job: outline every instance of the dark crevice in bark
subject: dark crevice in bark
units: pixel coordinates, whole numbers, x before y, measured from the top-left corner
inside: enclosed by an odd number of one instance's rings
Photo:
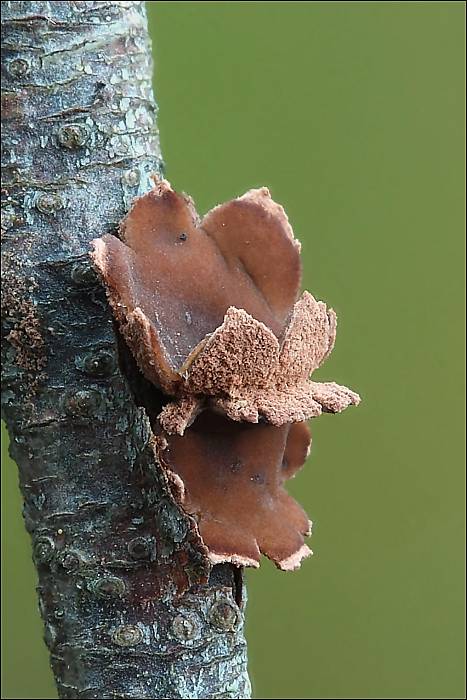
[[[144,410],[154,431],[156,428],[156,419],[165,404],[171,399],[146,379],[140,370],[123,337],[119,330],[116,322],[114,322],[114,332],[117,339],[118,359],[121,372],[126,378],[134,401],[136,405]]]
[[[244,608],[238,572],[228,565],[210,568],[192,520],[174,503],[164,472],[155,459],[148,416],[162,397],[142,382],[116,333],[105,295],[91,267],[88,253],[90,240],[107,232],[113,233],[134,198],[151,188],[150,173],[162,171],[151,81],[152,71],[144,2],[69,2],[2,2],[2,343],[3,362],[2,405],[11,440],[11,455],[18,464],[26,527],[31,535],[38,580],[39,605],[59,694],[61,698],[247,698],[250,694],[243,629]]]

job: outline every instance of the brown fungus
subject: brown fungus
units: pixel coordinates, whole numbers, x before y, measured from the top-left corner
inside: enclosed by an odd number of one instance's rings
[[[175,496],[185,511],[195,519],[201,537],[209,552],[209,558],[212,563],[230,562],[239,566],[259,566],[260,555],[265,554],[283,571],[298,568],[302,559],[312,553],[303,540],[310,534],[311,524],[305,512],[284,490],[283,483],[303,465],[308,453],[310,434],[306,424],[300,423],[278,427],[265,424],[233,423],[225,417],[206,410],[182,436],[174,435],[161,438],[156,449],[159,460],[172,477]]]
[[[300,244],[295,239],[284,210],[272,200],[266,188],[257,189],[217,207],[200,220],[189,197],[174,192],[166,180],[155,180],[154,190],[137,199],[120,226],[120,239],[109,234],[93,241],[92,259],[104,282],[112,309],[129,347],[145,377],[172,398],[154,422],[156,456],[165,471],[175,499],[191,517],[212,563],[229,562],[239,565],[257,566],[262,552],[284,570],[296,569],[311,552],[304,541],[312,526],[304,511],[285,491],[283,485],[306,461],[311,437],[305,421],[325,411],[338,412],[360,400],[358,394],[334,383],[318,383],[308,379],[333,350],[336,330],[336,314],[306,291],[300,296]]]
[[[161,179],[149,193],[137,199],[120,227],[121,240],[110,234],[94,241],[93,260],[105,283],[109,299],[127,342],[145,376],[171,395],[183,394],[185,369],[201,350],[206,337],[222,324],[227,310],[232,306],[243,309],[281,338],[299,291],[301,271],[299,255],[300,245],[295,239],[284,210],[272,200],[266,188],[248,191],[244,196],[214,208],[200,222],[190,198],[173,191],[167,181]]]
[[[205,342],[204,346],[186,371],[185,386],[190,395],[189,411],[186,399],[167,405],[159,418],[165,430],[182,433],[202,407],[202,402],[195,406],[191,397],[205,395],[211,397],[210,404],[214,410],[219,410],[235,421],[258,422],[260,418],[278,426],[291,422],[300,422],[321,414],[322,410],[335,413],[341,411],[351,404],[359,404],[359,395],[344,387],[333,383],[309,382],[308,377],[330,353],[334,344],[336,321],[334,312],[315,300],[311,294],[305,292],[296,304],[281,346],[271,331],[243,310],[231,308],[227,311],[224,322]]]
[[[359,401],[358,394],[333,383],[323,384],[308,381],[309,375],[326,359],[335,344],[336,314],[306,291],[297,302],[301,273],[298,244],[282,207],[274,202],[266,188],[251,190],[241,197],[215,208],[200,220],[189,197],[174,192],[166,180],[156,180],[153,190],[137,199],[120,227],[122,241],[110,234],[94,241],[93,260],[105,283],[109,299],[126,340],[146,378],[177,399],[163,409],[160,420],[165,432],[182,434],[203,409],[210,407],[236,421],[257,422],[261,419],[278,426],[306,420],[324,411],[337,412]]]

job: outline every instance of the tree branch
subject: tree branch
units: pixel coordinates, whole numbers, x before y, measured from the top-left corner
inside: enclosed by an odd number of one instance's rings
[[[149,175],[162,169],[156,125],[156,108],[151,87],[151,59],[143,2],[2,2],[2,113],[3,117],[2,196],[3,270],[3,407],[11,439],[11,454],[18,463],[26,526],[31,535],[39,580],[39,602],[59,694],[63,698],[248,698],[250,693],[243,633],[244,597],[240,571],[228,565],[210,568],[191,520],[174,503],[165,477],[154,457],[151,432],[138,376],[116,331],[104,294],[89,264],[89,241],[106,232],[113,232],[134,197],[150,189]]]

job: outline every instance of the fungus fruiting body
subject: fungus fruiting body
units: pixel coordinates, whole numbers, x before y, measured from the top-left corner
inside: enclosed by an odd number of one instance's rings
[[[120,322],[123,333],[145,376],[172,396],[184,392],[183,373],[201,349],[207,337],[220,326],[229,307],[241,308],[281,337],[299,292],[301,274],[299,248],[282,207],[273,202],[266,189],[252,190],[242,197],[215,208],[200,220],[190,199],[173,191],[167,181],[158,181],[154,189],[137,200],[120,226],[121,240],[110,234],[94,241],[93,259],[104,280],[114,312]],[[282,272],[280,281],[276,275],[278,269]]]
[[[120,226],[120,238],[108,234],[93,242],[92,260],[100,274],[119,327],[144,376],[169,398],[155,423],[157,459],[172,477],[176,500],[194,520],[212,561],[257,566],[262,552],[283,569],[294,569],[310,551],[303,539],[310,533],[310,522],[301,507],[286,493],[282,484],[300,468],[306,459],[310,437],[305,421],[325,411],[335,413],[360,400],[357,394],[332,382],[313,382],[309,378],[334,349],[337,315],[306,291],[300,296],[300,248],[282,207],[273,201],[267,188],[257,189],[215,208],[200,220],[190,197],[175,192],[166,180],[155,180],[154,189],[137,199]]]
[[[304,464],[310,441],[309,431],[305,423],[290,424],[278,427],[266,424],[255,425],[231,421],[224,416],[206,410],[182,436],[172,435],[163,440],[157,450],[160,462],[177,477],[178,491],[177,498],[185,510],[195,518],[201,538],[209,551],[209,558],[214,563],[227,561],[239,565],[258,566],[262,552],[284,570],[296,568],[302,559],[311,553],[303,539],[311,532],[311,523],[303,510],[286,492],[282,484]]]

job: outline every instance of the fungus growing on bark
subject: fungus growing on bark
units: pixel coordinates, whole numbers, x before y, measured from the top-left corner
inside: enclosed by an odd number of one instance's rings
[[[94,241],[93,260],[105,283],[110,302],[123,334],[144,376],[177,400],[163,409],[160,419],[166,432],[182,434],[205,407],[222,412],[235,421],[257,422],[261,419],[278,426],[311,418],[324,411],[337,412],[359,401],[358,394],[333,383],[322,384],[308,381],[309,376],[331,352],[335,339],[336,315],[306,291],[297,302],[301,276],[298,244],[282,207],[274,202],[266,188],[251,190],[241,197],[214,208],[200,221],[190,197],[174,192],[166,180],[156,181],[154,189],[137,200],[120,227],[121,239],[108,234]]]
[[[137,199],[120,226],[120,238],[108,234],[93,242],[92,259],[104,282],[112,309],[129,347],[145,377],[171,398],[153,422],[157,458],[167,473],[176,500],[193,519],[212,562],[257,566],[262,552],[284,570],[295,569],[310,552],[304,542],[311,525],[303,509],[285,492],[283,485],[306,461],[311,436],[304,421],[325,411],[338,412],[360,400],[357,394],[337,384],[310,381],[309,376],[328,357],[335,343],[336,314],[306,291],[299,297],[301,271],[298,244],[282,207],[274,202],[264,187],[215,208],[200,221],[191,198],[174,192],[166,180],[156,180],[152,191]]]
[[[261,553],[267,556],[283,571],[298,568],[302,559],[312,553],[304,541],[304,537],[310,534],[311,524],[303,509],[285,491],[282,484],[299,470],[307,457],[310,441],[310,434],[305,422],[278,427],[270,425],[233,422],[225,417],[206,410],[182,436],[176,435],[159,438],[157,442],[157,455],[164,468],[172,474],[176,499],[195,520],[201,537],[209,552],[209,558],[212,563],[230,562],[240,566],[258,567]]]

